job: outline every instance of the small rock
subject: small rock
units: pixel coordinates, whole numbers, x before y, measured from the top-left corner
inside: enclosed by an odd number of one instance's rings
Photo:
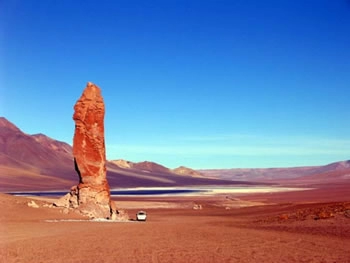
[[[29,204],[27,204],[29,208],[30,207],[35,208],[39,208],[39,205],[34,202],[34,200],[30,200],[32,201],[27,203]]]
[[[202,210],[202,205],[198,204],[194,204],[193,209],[196,210]]]
[[[111,216],[111,220],[116,221],[117,219],[117,213],[112,213]]]
[[[319,219],[326,219],[334,217],[334,214],[331,212],[326,211],[322,211],[317,214],[319,215],[317,215]]]
[[[284,220],[290,219],[289,218],[288,214],[282,214],[279,216],[279,219]]]
[[[116,212],[113,212],[111,216],[111,220],[118,221],[128,221],[129,219],[129,217],[126,211],[124,210],[113,210]]]
[[[350,218],[350,210],[345,210],[344,215],[346,216],[344,217]]]
[[[66,195],[60,198],[53,203],[54,206],[59,207],[69,207],[69,203],[70,197],[71,196],[70,193],[67,193]]]

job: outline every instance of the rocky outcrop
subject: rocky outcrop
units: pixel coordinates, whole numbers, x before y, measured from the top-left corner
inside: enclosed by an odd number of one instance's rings
[[[119,160],[115,160],[109,161],[112,163],[116,165],[121,168],[132,168],[133,164],[132,162],[121,159],[117,159]]]
[[[73,117],[75,124],[75,131],[73,141],[73,152],[75,169],[79,177],[79,184],[72,187],[70,193],[57,202],[55,206],[68,206],[91,218],[116,218],[117,211],[111,203],[109,186],[106,176],[106,159],[104,133],[104,122],[105,108],[103,98],[101,94],[101,90],[95,85],[89,82],[86,87],[82,95],[76,103],[74,107],[75,111]]]
[[[173,172],[179,175],[184,175],[194,177],[204,177],[202,176],[204,175],[199,172],[190,168],[182,166],[179,167],[172,170]]]

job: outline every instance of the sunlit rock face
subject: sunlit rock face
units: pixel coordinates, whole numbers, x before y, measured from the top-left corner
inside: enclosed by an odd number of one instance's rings
[[[69,211],[74,211],[92,218],[107,218],[113,220],[124,221],[128,221],[128,215],[126,211],[121,210],[117,210],[115,203],[110,199],[110,190],[106,175],[106,154],[104,132],[104,123],[105,107],[100,88],[92,83],[89,82],[74,107],[74,112],[73,119],[75,123],[75,131],[73,141],[73,152],[75,169],[79,178],[79,184],[72,187],[69,193],[55,202],[54,206],[59,207],[63,207]]]
[[[77,188],[73,189],[77,196],[76,204],[81,212],[92,217],[104,218],[109,217],[111,213],[110,201],[110,191],[106,176],[106,157],[104,133],[104,123],[105,107],[101,91],[99,87],[89,82],[86,87],[81,96],[74,106],[74,112],[73,119],[75,122],[75,131],[73,141],[73,152],[75,167],[79,177],[80,182]]]
[[[106,156],[104,134],[104,123],[105,107],[100,88],[92,83],[89,82],[74,107],[74,112],[73,119],[75,122],[75,131],[73,141],[73,152],[75,169],[79,178],[79,184],[72,187],[69,193],[54,203],[54,206],[68,208],[91,218],[116,218],[118,214],[114,204],[110,198],[110,191],[106,176]]]

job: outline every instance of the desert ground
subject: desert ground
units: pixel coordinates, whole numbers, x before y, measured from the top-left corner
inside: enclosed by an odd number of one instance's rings
[[[317,186],[312,190],[298,192],[230,195],[220,194],[208,196],[126,197],[114,197],[119,208],[127,211],[130,217],[129,222],[92,222],[72,212],[66,214],[62,209],[43,206],[52,202],[51,198],[21,197],[0,194],[1,213],[0,218],[0,262],[149,262],[303,262],[350,262],[350,184]],[[135,213],[141,209],[146,210],[148,215],[147,222],[135,221]],[[34,208],[27,205],[33,200],[40,207]]]

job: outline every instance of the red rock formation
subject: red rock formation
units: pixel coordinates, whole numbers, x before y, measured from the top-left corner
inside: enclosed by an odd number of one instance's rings
[[[89,82],[86,87],[82,95],[75,105],[73,118],[75,122],[75,130],[73,142],[73,153],[76,170],[79,176],[80,182],[78,186],[71,191],[78,195],[76,204],[79,208],[79,211],[92,217],[109,217],[111,212],[110,203],[110,191],[106,176],[106,159],[104,135],[104,122],[105,108],[100,88]]]
[[[104,189],[108,189],[108,186],[106,178],[106,165],[105,167],[106,160],[104,136],[104,119],[105,109],[103,100],[100,89],[95,85],[89,82],[82,95],[75,105],[74,108],[75,112],[73,116],[75,123],[75,132],[73,142],[73,153],[77,166],[81,182],[81,184],[104,185]]]
[[[110,195],[110,191],[106,176],[106,159],[104,133],[104,122],[105,108],[103,99],[101,95],[101,90],[95,85],[89,82],[86,87],[82,95],[75,105],[73,118],[75,122],[75,131],[73,141],[73,153],[76,170],[79,176],[80,181],[78,185],[72,188],[70,193],[62,198],[60,202],[56,202],[56,206],[67,206],[76,209],[81,213],[93,218],[117,218],[116,214],[118,213],[111,202]]]

